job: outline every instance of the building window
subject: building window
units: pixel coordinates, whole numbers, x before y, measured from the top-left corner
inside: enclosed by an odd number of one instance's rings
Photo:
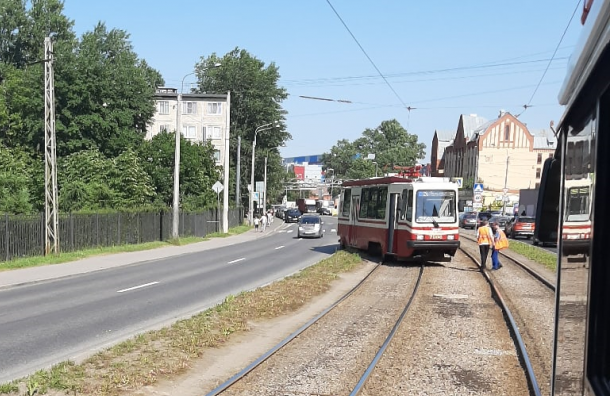
[[[195,139],[197,138],[196,127],[191,125],[185,125],[183,126],[183,130],[182,132],[184,137],[188,139]]]
[[[206,140],[213,139],[221,139],[221,128],[218,126],[204,126],[204,135],[206,138]]]
[[[159,131],[160,133],[165,132],[167,133],[170,132],[170,125],[168,124],[162,124],[161,126],[160,124]]]
[[[219,163],[220,161],[220,150],[214,150],[214,159],[216,163]]]
[[[183,102],[183,109],[182,114],[197,114],[197,103],[195,102]]]
[[[215,103],[208,103],[208,109],[207,113],[211,115],[215,114],[218,115],[222,114],[222,103],[218,103],[214,102]]]
[[[169,102],[167,101],[161,101],[158,103],[159,107],[159,114],[164,115],[168,115],[169,113]]]
[[[537,164],[541,164],[542,162],[542,153],[538,153],[537,158]]]
[[[509,141],[510,139],[510,125],[506,124],[505,123],[504,132],[504,139],[505,141]]]
[[[542,169],[538,168],[536,170],[536,179],[540,179],[541,174],[541,170]]]

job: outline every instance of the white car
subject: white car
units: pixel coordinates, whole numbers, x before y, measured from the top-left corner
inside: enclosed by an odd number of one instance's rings
[[[322,221],[320,216],[314,215],[304,215],[299,219],[298,227],[297,238],[307,237],[311,237],[322,238],[323,236]]]

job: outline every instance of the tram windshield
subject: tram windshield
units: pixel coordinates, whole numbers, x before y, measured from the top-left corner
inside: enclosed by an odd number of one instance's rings
[[[587,221],[589,220],[589,210],[590,206],[589,202],[590,198],[590,187],[573,187],[568,189],[568,192],[566,198],[567,200],[566,221],[578,222]]]
[[[415,205],[416,209],[415,214],[415,221],[419,223],[452,223],[456,221],[456,195],[455,191],[447,190],[421,190],[417,192]]]

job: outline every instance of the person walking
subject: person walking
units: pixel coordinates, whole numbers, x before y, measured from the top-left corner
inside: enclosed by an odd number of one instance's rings
[[[255,215],[253,220],[254,224],[255,232],[258,232],[259,228],[259,221],[260,223],[258,216]]]
[[[494,238],[494,246],[491,257],[492,259],[492,270],[496,270],[501,269],[502,265],[499,261],[499,251],[503,249],[508,248],[509,245],[508,240],[505,234],[499,227],[498,223],[494,222],[492,225],[492,231]]]
[[[264,232],[266,228],[267,224],[267,218],[266,214],[263,213],[263,216],[261,218],[261,232]]]
[[[479,246],[481,262],[481,271],[484,271],[486,268],[486,264],[487,258],[489,254],[490,248],[494,248],[494,237],[491,229],[488,225],[487,220],[482,220],[480,226],[477,230],[477,241]]]

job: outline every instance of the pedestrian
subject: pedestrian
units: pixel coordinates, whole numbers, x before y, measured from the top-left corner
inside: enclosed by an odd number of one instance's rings
[[[479,246],[481,262],[481,271],[486,270],[486,261],[489,254],[490,248],[493,248],[494,244],[494,239],[491,228],[488,225],[487,220],[482,220],[480,226],[477,231],[477,241]]]
[[[268,220],[268,224],[271,225],[273,222],[273,215],[270,209],[267,213]]]
[[[509,245],[508,240],[505,234],[499,227],[498,223],[494,222],[492,225],[492,232],[494,236],[494,246],[491,257],[492,257],[492,270],[497,270],[503,267],[499,260],[499,251],[503,249],[508,248]]]
[[[261,218],[261,232],[264,232],[266,228],[267,224],[267,217],[264,213],[263,216]]]
[[[258,232],[259,228],[259,220],[258,216],[255,216],[253,222],[254,222],[255,232]]]

